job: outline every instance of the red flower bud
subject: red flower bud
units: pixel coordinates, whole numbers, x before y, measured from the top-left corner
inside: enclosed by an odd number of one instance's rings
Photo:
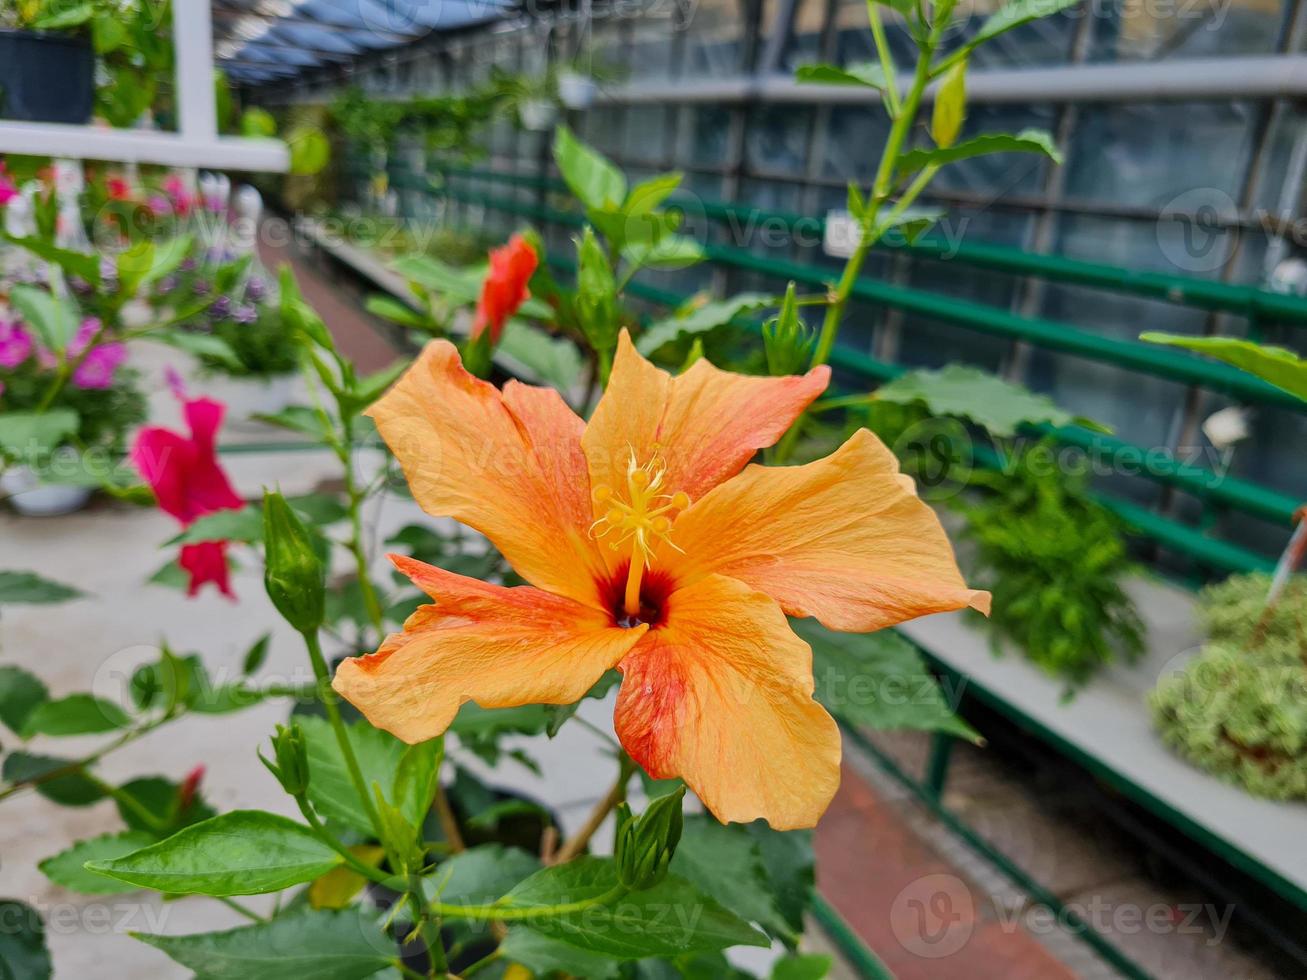
[[[491,251],[489,271],[483,285],[472,330],[472,338],[477,339],[488,327],[492,347],[498,343],[506,322],[529,297],[527,285],[538,265],[539,259],[533,248],[520,234],[515,234],[505,246]]]

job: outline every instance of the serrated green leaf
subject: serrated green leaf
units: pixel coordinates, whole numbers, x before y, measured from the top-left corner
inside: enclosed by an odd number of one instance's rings
[[[540,869],[540,860],[522,850],[497,844],[486,844],[466,850],[442,862],[427,879],[429,897],[450,905],[483,905],[495,902]]]
[[[805,84],[850,85],[867,87],[882,91],[889,87],[889,82],[881,65],[873,62],[862,62],[843,67],[827,64],[814,64],[798,66],[795,76],[797,82]]]
[[[46,944],[44,927],[39,913],[29,905],[15,900],[0,900],[0,920],[6,924],[0,932],[0,980],[50,980],[52,973],[51,959]]]
[[[84,806],[92,804],[104,798],[105,794],[98,783],[77,770],[75,760],[40,755],[24,752],[12,752],[5,759],[0,773],[5,781],[12,784],[29,782],[58,771],[69,770],[66,774],[51,778],[36,784],[36,791],[47,799],[64,806]]]
[[[340,910],[305,910],[260,923],[220,932],[174,936],[132,935],[161,951],[203,980],[306,980],[364,980],[382,971],[397,958],[397,944],[383,932],[379,922],[356,909]]]
[[[968,50],[986,42],[1001,34],[1030,22],[1054,15],[1077,5],[1080,0],[1013,0],[1002,7],[983,22],[979,31],[967,43]]]
[[[669,234],[659,237],[654,240],[629,243],[622,251],[622,255],[635,266],[663,270],[684,268],[702,261],[705,254],[703,247],[699,242],[686,236]]]
[[[115,804],[120,816],[128,828],[149,833],[154,840],[170,836],[185,827],[191,826],[213,818],[217,814],[199,795],[193,796],[185,810],[181,809],[180,784],[161,776],[147,776],[131,780],[118,787]]]
[[[643,331],[636,346],[639,351],[648,357],[664,345],[684,336],[704,333],[730,322],[739,316],[765,308],[774,303],[774,297],[767,294],[745,292],[725,300],[708,302],[682,315],[675,315],[653,323]]]
[[[84,866],[87,861],[109,860],[123,856],[155,843],[156,838],[147,832],[130,830],[100,836],[77,842],[63,851],[40,862],[38,867],[52,881],[69,890],[85,894],[119,894],[135,890],[132,886],[86,870]]]
[[[0,416],[0,452],[18,460],[30,459],[37,460],[47,456],[65,443],[68,438],[76,434],[80,425],[79,415],[71,408],[55,408],[40,414],[29,412],[6,412]]]
[[[166,544],[173,545],[225,540],[246,543],[261,542],[263,534],[263,524],[262,511],[258,506],[248,505],[238,510],[224,510],[198,518],[180,534],[169,540]]]
[[[310,774],[308,796],[321,815],[368,836],[374,833],[369,815],[359,800],[332,727],[323,717],[305,716],[298,719],[306,738]],[[367,786],[379,785],[388,799],[394,802],[393,794],[401,764],[409,747],[398,739],[361,720],[346,726],[352,746]],[[430,801],[428,796],[425,800],[406,799],[402,814],[411,825],[420,827]]]
[[[548,976],[558,973],[571,977],[583,977],[589,980],[611,980],[619,975],[620,961],[601,954],[581,949],[566,942],[523,927],[511,928],[500,949],[506,961],[524,966],[537,976]]]
[[[17,734],[21,732],[34,709],[48,700],[48,689],[41,679],[17,666],[7,665],[0,668],[0,721]]]
[[[0,572],[0,606],[18,604],[47,604],[60,603],[83,597],[84,593],[77,589],[42,577],[35,573],[5,570]]]
[[[588,951],[624,959],[636,959],[652,956],[676,956],[743,945],[769,946],[768,939],[679,876],[670,875],[654,888],[625,894],[609,902],[590,906],[577,915],[532,919],[525,923],[529,928]],[[542,870],[515,887],[502,901],[509,908],[531,908],[591,900],[606,895],[617,885],[616,869],[611,859],[585,857]]]
[[[1055,426],[1073,424],[1074,416],[1058,407],[1051,399],[969,365],[951,364],[942,369],[912,371],[880,387],[875,393],[876,400],[906,405],[920,402],[932,415],[963,418],[983,427],[993,436],[1004,438],[1012,437],[1022,425],[1046,423]]]
[[[681,838],[670,867],[672,872],[681,876],[744,919],[761,926],[772,936],[796,942],[797,936],[786,921],[770,891],[758,844],[743,825],[722,825],[711,817],[700,814],[685,817]]]
[[[831,632],[810,620],[793,620],[791,626],[812,647],[816,699],[836,717],[850,724],[881,730],[918,730],[943,732],[974,740],[979,736],[956,715],[916,649],[900,635],[888,630],[866,635]]]
[[[564,392],[568,391],[577,383],[584,364],[582,356],[575,343],[565,338],[557,338],[514,318],[506,326],[496,353],[510,358],[527,368],[537,381]]]
[[[1037,129],[1026,129],[1016,134],[984,134],[946,148],[916,149],[903,154],[899,159],[897,167],[900,172],[914,172],[929,164],[942,165],[977,156],[1009,152],[1035,152],[1042,153],[1059,164],[1062,158],[1051,134],[1046,131]]]
[[[1141,334],[1140,339],[1147,342],[1182,348],[1209,356],[1245,371],[1303,400],[1307,400],[1307,362],[1292,351],[1237,338],[1221,337],[1194,337],[1154,332]]]
[[[759,819],[746,827],[749,834],[757,843],[770,894],[794,935],[802,934],[815,886],[815,856],[813,846],[813,832],[809,830],[776,831]]]
[[[627,181],[622,172],[602,155],[576,138],[568,127],[560,125],[556,131],[553,149],[554,158],[565,181],[573,193],[586,207],[602,210],[616,210],[627,200]]]
[[[21,733],[23,738],[30,738],[36,735],[69,736],[96,734],[123,728],[131,725],[131,719],[118,705],[90,694],[74,694],[63,698],[44,701],[36,706],[27,717]]]
[[[24,284],[12,286],[9,299],[11,304],[22,316],[25,322],[32,326],[44,346],[55,353],[62,353],[78,329],[78,313],[69,301],[54,295],[46,289]]]
[[[201,894],[218,897],[263,894],[311,881],[342,863],[342,858],[307,828],[284,817],[261,811],[236,810],[187,827],[168,839],[117,859],[88,862],[88,869],[121,881],[171,894]]]

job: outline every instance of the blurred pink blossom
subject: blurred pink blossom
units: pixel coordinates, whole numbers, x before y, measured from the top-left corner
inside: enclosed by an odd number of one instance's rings
[[[20,364],[30,356],[33,345],[31,336],[25,328],[17,321],[0,320],[0,367],[13,368]]]
[[[112,386],[117,369],[127,357],[126,346],[119,342],[110,342],[96,347],[88,354],[73,373],[72,381],[77,387],[85,390],[94,389],[106,389]]]

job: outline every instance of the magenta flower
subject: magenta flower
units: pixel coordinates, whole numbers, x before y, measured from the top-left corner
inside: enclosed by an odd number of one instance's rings
[[[8,174],[3,162],[0,162],[0,207],[6,206],[11,200],[19,195],[18,187]]]
[[[24,362],[31,354],[33,346],[31,335],[19,322],[0,320],[0,367],[13,368]]]
[[[117,342],[111,342],[96,347],[88,354],[74,372],[72,378],[74,385],[84,390],[99,389],[106,389],[112,386],[118,368],[126,358],[127,352],[124,344]]]

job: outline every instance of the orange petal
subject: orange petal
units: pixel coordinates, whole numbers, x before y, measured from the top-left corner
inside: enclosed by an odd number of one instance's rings
[[[389,636],[377,653],[344,661],[337,670],[332,686],[375,725],[412,744],[441,735],[451,724],[460,706],[471,699],[486,709],[531,704],[571,704],[579,699],[638,642],[647,627],[615,628],[610,616],[590,607],[531,587],[504,588],[452,573],[403,556],[391,556],[397,567],[437,601],[418,609],[405,624],[403,632]]]
[[[456,348],[446,341],[432,342],[413,366],[368,412],[403,468],[415,500],[431,515],[452,517],[487,535],[518,573],[537,587],[585,602],[597,602],[594,582],[605,567],[588,532],[592,520],[587,468],[580,441],[584,425],[555,391],[509,382],[502,392],[469,374],[461,364]]]
[[[666,464],[665,485],[670,492],[684,491],[694,500],[739,471],[758,450],[775,444],[804,409],[828,386],[830,369],[822,365],[805,375],[776,378],[740,375],[719,370],[703,358],[675,379],[639,355],[626,332],[622,332],[608,388],[598,405],[582,440],[594,485],[620,486],[631,449],[643,465],[657,452]]]
[[[761,817],[780,830],[814,826],[838,788],[841,747],[837,724],[815,700],[810,647],[793,633],[777,604],[767,596],[725,576],[712,576],[671,594],[660,621],[619,665],[623,675],[615,716],[615,728],[629,755],[654,778],[682,777],[721,822],[748,822]]]
[[[733,576],[772,596],[790,616],[814,616],[831,629],[859,632],[872,631],[923,615],[968,607],[988,613],[990,593],[969,589],[959,572],[950,543],[933,510],[919,499],[902,477],[895,456],[868,430],[859,430],[833,455],[802,467],[750,467],[693,505],[675,523],[670,539],[686,554],[662,553],[681,581],[715,573]]]

